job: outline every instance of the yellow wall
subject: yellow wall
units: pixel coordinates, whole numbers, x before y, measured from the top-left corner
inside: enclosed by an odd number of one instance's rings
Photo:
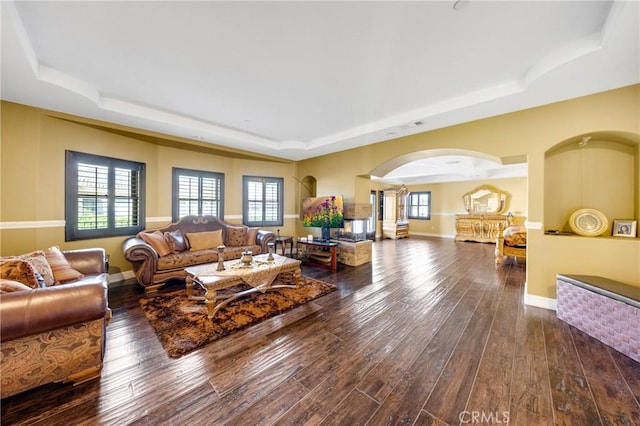
[[[392,159],[415,152],[433,149],[463,149],[482,153],[505,159],[522,156],[527,159],[528,168],[526,209],[527,219],[535,229],[530,229],[527,264],[527,296],[555,299],[555,277],[557,273],[578,273],[604,276],[640,287],[640,237],[632,240],[609,237],[590,238],[586,243],[583,237],[561,237],[544,235],[545,183],[545,153],[559,143],[594,133],[609,135],[611,139],[636,146],[640,143],[640,85],[635,85],[620,89],[431,131],[306,160],[299,162],[299,174],[317,177],[319,182],[326,176],[342,184],[326,189],[337,191],[345,187],[356,188],[355,177],[368,174],[377,167]],[[638,155],[635,162],[634,218],[638,219],[640,204],[637,192],[640,187]],[[606,179],[606,175],[598,174],[598,178]],[[344,167],[332,167],[337,163]]]
[[[431,191],[431,220],[410,220],[410,235],[443,236],[452,238],[455,234],[455,214],[467,214],[465,209],[462,196],[480,186],[486,184],[494,186],[508,193],[510,198],[505,213],[509,211],[514,214],[514,222],[521,224],[526,220],[527,210],[527,178],[497,179],[489,181],[474,181],[408,186],[410,192]]]
[[[69,149],[147,163],[147,227],[167,224],[171,215],[170,185],[172,166],[215,171],[225,173],[225,219],[238,222],[242,219],[241,182],[243,174],[278,176],[285,179],[285,224],[280,231],[284,235],[296,235],[303,231],[299,226],[300,179],[309,176],[316,178],[316,195],[341,194],[348,200],[367,201],[369,189],[382,189],[379,183],[367,183],[363,177],[382,164],[401,155],[430,149],[453,148],[464,149],[503,158],[522,157],[527,158],[529,174],[527,179],[435,185],[424,186],[432,190],[435,214],[432,221],[410,225],[418,233],[452,235],[452,213],[462,212],[461,195],[482,183],[490,183],[513,194],[511,210],[517,215],[525,215],[535,229],[530,229],[527,268],[528,297],[555,298],[555,273],[577,273],[599,275],[640,286],[640,239],[565,237],[544,235],[545,193],[545,158],[547,151],[560,143],[596,132],[613,135],[620,141],[637,146],[640,141],[640,85],[629,87],[527,110],[440,129],[298,162],[267,158],[203,144],[120,127],[4,102],[2,106],[1,179],[0,218],[3,228],[0,232],[0,254],[17,254],[56,244],[64,248],[103,246],[111,256],[112,273],[130,270],[130,266],[121,256],[122,237],[64,243],[64,150]],[[640,210],[640,198],[637,193],[640,183],[640,160],[635,156],[633,214],[637,220]],[[420,185],[408,189],[420,191]]]
[[[2,102],[1,193],[0,221],[4,227],[0,232],[0,255],[19,254],[56,245],[66,249],[103,246],[110,257],[110,274],[131,271],[131,265],[123,258],[121,247],[125,237],[65,242],[64,221],[64,191],[65,149],[141,162],[146,164],[146,227],[151,228],[164,225],[171,221],[171,203],[172,167],[176,167],[225,173],[225,219],[239,224],[242,219],[242,175],[284,177],[286,221],[280,232],[293,234],[297,223],[297,207],[295,202],[298,192],[295,163],[287,160],[271,161],[231,152],[227,154],[195,147],[191,150],[184,149],[184,144],[176,143],[169,138],[159,140],[128,132],[119,132],[90,121],[12,103]]]

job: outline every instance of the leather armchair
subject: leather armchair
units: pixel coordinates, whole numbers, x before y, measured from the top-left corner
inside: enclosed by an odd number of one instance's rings
[[[4,398],[49,382],[71,382],[77,384],[100,376],[105,347],[105,332],[111,313],[108,304],[108,277],[104,249],[82,249],[62,252],[73,268],[83,273],[85,277],[71,283],[4,294],[0,294],[0,357],[1,397]]]

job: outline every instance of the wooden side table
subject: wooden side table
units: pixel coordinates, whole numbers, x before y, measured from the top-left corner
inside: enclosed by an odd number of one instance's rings
[[[292,256],[293,254],[293,248],[294,246],[293,241],[293,237],[289,236],[278,236],[275,241],[274,249],[277,253],[277,248],[280,243],[282,247],[282,256],[285,256],[286,249],[286,245],[289,244],[290,246],[290,252]]]
[[[337,270],[337,248],[339,244],[335,242],[305,241],[298,240],[297,244],[303,246],[304,250],[304,258],[303,263],[319,266],[333,270]]]

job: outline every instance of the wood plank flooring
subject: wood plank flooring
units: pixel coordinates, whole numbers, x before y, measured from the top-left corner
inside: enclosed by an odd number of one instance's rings
[[[137,304],[144,291],[133,282],[109,290],[113,319],[108,327],[106,356],[101,380],[76,386],[52,384],[2,400],[1,424],[88,425],[158,424],[179,425],[410,425],[506,424],[517,425],[640,425],[640,364],[558,320],[553,311],[522,305],[526,264],[510,259],[496,268],[491,244],[464,243],[434,238],[375,241],[372,263],[357,267],[339,266],[338,272],[303,265],[303,274],[337,284],[338,290],[304,306],[220,340],[179,359],[168,358]]]

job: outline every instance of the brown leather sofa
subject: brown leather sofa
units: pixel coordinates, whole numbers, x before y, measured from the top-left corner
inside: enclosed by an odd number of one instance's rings
[[[100,248],[62,251],[72,268],[82,273],[84,277],[72,282],[45,287],[0,294],[0,359],[1,399],[44,384],[54,382],[70,382],[77,384],[100,376],[105,349],[105,332],[111,313],[108,304],[108,277],[105,250]]]
[[[189,236],[193,234],[208,233],[221,230],[220,243],[225,246],[223,255],[225,260],[239,259],[243,251],[249,249],[253,254],[268,253],[269,245],[275,243],[276,235],[272,232],[229,223],[214,216],[187,216],[162,228],[146,230],[133,237],[126,239],[123,244],[123,255],[131,264],[137,281],[145,290],[149,294],[153,294],[170,279],[179,279],[184,280],[186,276],[185,268],[191,266],[218,261],[217,244],[197,248],[193,244],[189,245]],[[180,248],[176,246],[175,241],[168,243],[169,247],[163,247],[162,237],[171,242],[176,234],[184,241]],[[149,238],[153,234],[157,237],[156,241]],[[151,243],[142,239],[147,238]]]

